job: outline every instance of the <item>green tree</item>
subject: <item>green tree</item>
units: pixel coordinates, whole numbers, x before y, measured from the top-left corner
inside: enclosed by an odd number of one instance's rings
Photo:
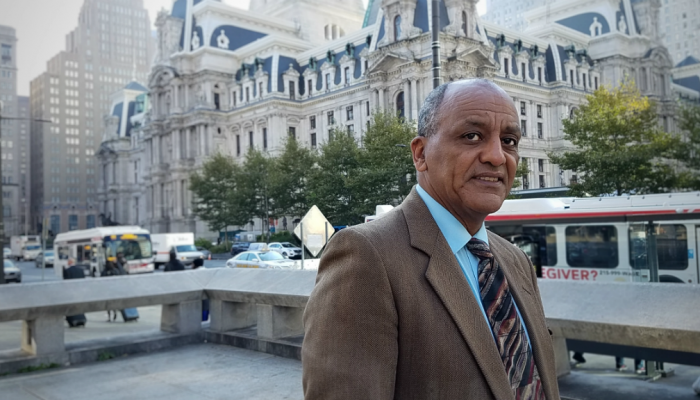
[[[273,200],[274,215],[283,216],[303,217],[310,207],[308,200],[308,183],[317,158],[315,152],[298,144],[297,140],[290,138],[285,141],[284,151],[277,159],[274,167],[270,173],[270,196]]]
[[[268,157],[257,149],[251,148],[246,155],[245,160],[239,172],[238,183],[239,181],[237,197],[242,213],[247,217],[246,223],[250,221],[255,217],[259,218],[263,221],[263,227],[266,227],[268,219],[276,217],[270,194],[270,172],[275,168],[276,160],[272,158]],[[267,234],[267,229],[264,229],[264,233]]]
[[[397,205],[406,197],[415,183],[415,173],[410,146],[411,140],[417,136],[417,130],[415,124],[393,114],[376,112],[372,117],[363,141],[364,146],[358,153],[359,168],[354,190],[357,199],[355,213],[361,216],[374,214],[376,205],[388,204]]]
[[[573,170],[580,174],[578,182],[570,186],[571,194],[575,196],[635,193],[639,194],[666,192],[674,189],[679,183],[678,175],[668,160],[674,157],[679,142],[677,138],[658,129],[655,104],[641,94],[632,81],[628,80],[614,90],[603,86],[587,97],[587,103],[576,110],[572,119],[563,120],[565,138],[575,146],[576,150],[548,153],[550,160],[565,170]]]
[[[515,178],[511,187],[511,190],[518,187],[522,185],[522,179],[527,176],[528,176],[530,172],[528,163],[526,158],[520,158],[520,160],[515,174]]]
[[[690,105],[685,105],[680,108],[679,119],[679,127],[683,132],[683,144],[680,148],[678,156],[679,160],[683,162],[687,170],[683,172],[682,178],[683,186],[697,190],[700,190],[700,106]]]
[[[232,158],[219,153],[216,153],[202,165],[202,169],[191,174],[189,188],[194,196],[193,212],[196,216],[209,225],[210,229],[217,231],[223,231],[227,226],[244,224],[248,222],[240,218],[240,210],[236,201],[238,185],[237,176],[240,168]]]
[[[308,190],[308,197],[309,205],[317,205],[331,223],[335,225],[363,223],[363,217],[356,213],[358,199],[354,192],[358,176],[359,158],[359,151],[358,144],[354,137],[342,129],[333,129],[330,133],[328,142],[321,145],[320,153],[314,168],[310,171]]]

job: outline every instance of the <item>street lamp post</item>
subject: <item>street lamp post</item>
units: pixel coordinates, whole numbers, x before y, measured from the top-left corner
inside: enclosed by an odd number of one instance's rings
[[[4,107],[4,103],[0,100],[0,138],[2,135],[2,128],[3,120],[28,121],[43,122],[47,122],[51,123],[52,121],[48,120],[38,119],[25,118],[5,117],[2,116],[2,112]],[[0,212],[0,242],[4,247],[5,240],[4,217],[4,208],[2,196],[0,196],[0,209],[3,212]],[[0,284],[5,284],[4,262],[0,264]],[[2,164],[0,161],[0,178],[2,175]],[[26,218],[28,218],[28,214],[25,217],[25,225],[26,223]]]

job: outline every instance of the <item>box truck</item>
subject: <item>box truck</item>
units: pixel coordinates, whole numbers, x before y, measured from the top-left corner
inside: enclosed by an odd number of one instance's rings
[[[10,257],[14,258],[18,261],[22,260],[27,261],[34,260],[41,251],[41,246],[40,237],[36,235],[31,235],[27,236],[11,236],[11,252]]]
[[[194,244],[194,233],[178,233],[156,234],[151,234],[151,240],[155,256],[155,267],[156,269],[165,264],[169,261],[169,255],[171,251],[175,252],[177,258],[185,265],[191,265],[195,259],[203,258],[203,254],[197,250]]]

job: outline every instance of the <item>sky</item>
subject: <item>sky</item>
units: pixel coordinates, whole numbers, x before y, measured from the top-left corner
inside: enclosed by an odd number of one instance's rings
[[[45,71],[47,61],[65,48],[65,36],[77,26],[81,6],[84,0],[0,0],[0,25],[7,25],[15,28],[18,41],[18,95],[28,96],[30,81]],[[163,8],[170,10],[173,0],[143,0],[153,24],[158,12]],[[244,9],[248,8],[249,0],[222,0],[227,4]],[[479,0],[478,9],[480,15],[485,12],[485,0]],[[363,0],[366,6],[368,0]]]

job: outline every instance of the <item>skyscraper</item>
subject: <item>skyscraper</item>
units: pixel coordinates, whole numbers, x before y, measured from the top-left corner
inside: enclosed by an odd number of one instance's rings
[[[85,0],[81,10],[77,28],[66,36],[66,48],[47,62],[47,71],[31,81],[31,114],[33,119],[50,119],[52,124],[31,122],[32,213],[36,227],[46,217],[53,233],[97,226],[98,212],[95,196],[97,181],[95,154],[102,138],[103,116],[110,112],[111,94],[133,80],[145,82],[149,72],[153,49],[150,20],[141,0]]]
[[[20,214],[23,208],[21,203],[24,187],[21,177],[26,175],[26,160],[20,163],[21,152],[26,152],[27,135],[26,124],[13,119],[19,117],[17,90],[17,40],[14,28],[7,26],[0,26],[0,98],[2,119],[0,129],[2,135],[0,144],[2,149],[1,159],[2,165],[2,199],[3,219],[6,237],[21,233],[23,222]],[[20,132],[20,126],[24,126],[22,132]]]

